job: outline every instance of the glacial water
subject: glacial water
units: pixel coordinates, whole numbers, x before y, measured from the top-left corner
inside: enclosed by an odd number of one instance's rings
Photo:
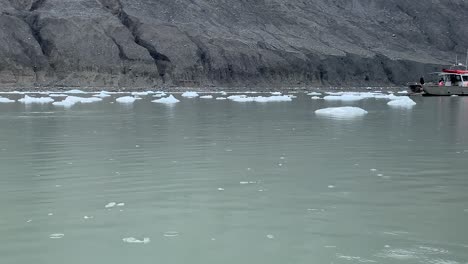
[[[167,263],[266,263],[270,264],[305,263],[397,263],[468,264],[468,97],[416,98],[414,106],[394,107],[388,105],[389,100],[372,98],[352,101],[312,99],[301,92],[292,101],[274,102],[241,102],[212,98],[186,98],[174,93],[179,102],[169,105],[150,102],[156,98],[149,95],[130,103],[117,103],[115,94],[98,102],[80,103],[67,107],[45,103],[41,104],[16,102],[0,103],[0,264]],[[367,113],[355,116],[318,115],[314,112],[320,108],[348,106],[363,108]],[[16,101],[24,96],[15,94],[0,95]]]

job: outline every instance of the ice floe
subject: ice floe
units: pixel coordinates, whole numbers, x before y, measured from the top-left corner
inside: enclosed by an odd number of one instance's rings
[[[323,99],[329,101],[358,101],[364,99],[365,97],[360,95],[346,94],[345,94],[337,96],[338,95],[329,95],[324,97]]]
[[[98,94],[92,95],[95,97],[104,98],[112,96],[107,92],[106,91],[102,91]]]
[[[227,98],[223,97],[217,97],[216,100],[227,100]]]
[[[151,101],[153,102],[158,103],[168,104],[172,104],[180,102],[181,101],[177,99],[172,95],[170,95],[167,97],[155,100]]]
[[[285,95],[281,96],[275,96],[265,97],[261,96],[253,97],[248,97],[245,95],[233,95],[226,98],[235,102],[283,102],[292,101],[292,97],[291,99],[290,97]]]
[[[153,96],[153,97],[160,98],[166,96],[167,94],[163,92],[156,92]]]
[[[283,95],[282,94],[281,92],[271,92],[272,95],[277,95],[275,96],[279,95]]]
[[[49,97],[53,97],[51,98],[58,97],[67,97],[68,95],[67,94],[63,94],[62,92],[62,94],[58,93],[59,94],[55,93],[51,93],[50,95],[49,93]]]
[[[312,96],[318,96],[322,95],[322,93],[316,92],[309,92],[311,93],[307,93],[307,95]]]
[[[150,243],[150,238],[148,238],[146,237],[140,240],[141,239],[137,239],[133,237],[126,237],[128,238],[123,238],[122,241],[126,243],[133,243],[146,244]]]
[[[129,96],[122,96],[124,97],[120,97],[116,99],[116,102],[121,103],[133,103],[138,99],[137,97]]]
[[[221,91],[220,94],[224,96],[228,95],[227,94],[227,92],[223,91]]]
[[[185,92],[180,96],[190,98],[194,98],[199,96],[199,94],[195,92],[194,92],[189,91]]]
[[[408,91],[399,91],[396,93],[401,94],[408,94]]]
[[[404,108],[409,108],[417,104],[410,98],[406,96],[403,96],[399,98],[391,101],[387,103],[390,106]]]
[[[115,202],[111,202],[107,204],[106,203],[105,208],[111,208],[116,206],[118,204]]]
[[[149,92],[132,92],[131,95],[136,96],[145,96],[149,95]]]
[[[175,237],[179,236],[179,233],[176,231],[168,231],[163,234],[165,237]]]
[[[368,112],[363,109],[356,107],[333,107],[331,108],[326,108],[317,110],[314,112],[318,115],[331,117],[338,118],[352,118],[362,116],[367,114]]]
[[[274,239],[275,238],[274,235],[270,234],[269,233],[266,237],[269,239]]]
[[[316,96],[312,96],[311,99],[314,100],[319,100],[323,98]]]
[[[81,90],[76,89],[72,89],[72,90],[65,91],[64,93],[69,94],[85,94],[88,93]]]
[[[8,98],[2,97],[0,97],[0,103],[10,103],[15,102],[15,101]]]
[[[68,96],[63,100],[58,102],[54,102],[53,105],[58,106],[70,107],[77,103],[92,103],[102,101],[102,99],[101,98],[91,97],[87,98],[83,97],[72,96]]]
[[[31,97],[27,95],[25,95],[25,97],[18,100],[20,102],[27,104],[35,103],[40,104],[44,104],[54,102],[54,99],[50,97]]]
[[[213,99],[213,96],[211,95],[207,95],[203,96],[200,96],[201,99]]]
[[[50,233],[49,238],[54,239],[59,239],[64,237],[64,234],[62,233],[53,233],[55,234],[51,234]]]

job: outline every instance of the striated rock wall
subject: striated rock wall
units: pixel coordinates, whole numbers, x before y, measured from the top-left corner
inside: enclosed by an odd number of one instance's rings
[[[382,0],[305,0],[301,1],[283,0],[0,0],[0,87],[68,86],[95,87],[150,87],[164,85],[233,85],[261,86],[272,85],[350,85],[403,84],[453,62],[456,55],[464,59],[468,43],[468,2],[461,0],[390,1]]]

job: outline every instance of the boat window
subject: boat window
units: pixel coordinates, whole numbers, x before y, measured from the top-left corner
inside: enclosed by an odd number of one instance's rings
[[[468,81],[468,76],[463,76],[463,81]]]
[[[453,83],[460,82],[461,80],[461,76],[459,75],[450,75],[450,81]]]

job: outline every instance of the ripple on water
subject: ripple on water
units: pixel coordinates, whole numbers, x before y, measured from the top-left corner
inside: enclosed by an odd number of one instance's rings
[[[163,234],[165,237],[175,237],[179,236],[179,233],[176,231],[168,231]]]

